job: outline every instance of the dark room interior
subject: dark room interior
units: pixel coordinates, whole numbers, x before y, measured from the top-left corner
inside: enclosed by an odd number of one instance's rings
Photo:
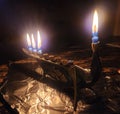
[[[114,114],[120,114],[120,41],[120,0],[0,0],[0,75],[0,114],[40,114]],[[97,25],[93,25],[93,16],[97,10],[98,22]]]

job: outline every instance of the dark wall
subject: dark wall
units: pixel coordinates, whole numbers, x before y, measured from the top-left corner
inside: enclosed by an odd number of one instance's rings
[[[12,48],[17,46],[19,50],[20,49],[25,46],[26,46],[25,41],[27,31],[28,32],[34,32],[38,30],[39,29],[41,33],[41,35],[43,39],[43,47],[47,50],[53,49],[51,50],[53,50],[61,48],[65,48],[73,45],[77,45],[84,46],[83,43],[87,44],[91,42],[91,34],[92,18],[94,10],[95,9],[97,9],[99,13],[100,17],[99,22],[99,35],[102,41],[102,39],[107,38],[112,35],[113,28],[114,22],[114,17],[116,9],[116,0],[0,0],[0,47],[3,53],[2,57],[3,56],[10,51],[10,46],[12,50],[12,51],[18,53],[17,48]]]

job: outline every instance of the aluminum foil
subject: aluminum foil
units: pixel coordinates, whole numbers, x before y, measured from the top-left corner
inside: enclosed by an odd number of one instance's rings
[[[36,80],[31,77],[28,76],[30,75],[25,75],[24,73],[13,70],[10,70],[10,71],[7,76],[7,80],[4,83],[2,87],[1,92],[2,93],[5,100],[9,103],[12,108],[17,110],[19,113],[20,114],[63,114],[72,113],[74,108],[73,107],[73,103],[71,99],[66,95],[53,88],[52,88],[46,84]],[[90,106],[81,101],[79,101],[77,105],[77,111],[79,112],[85,110],[85,109]]]

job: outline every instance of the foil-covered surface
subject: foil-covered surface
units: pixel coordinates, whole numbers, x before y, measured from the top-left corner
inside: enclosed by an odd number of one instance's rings
[[[12,70],[6,66],[8,65],[4,65],[0,66],[0,95],[1,93],[3,97],[4,95],[4,99],[13,109],[17,109],[18,113],[22,114],[26,113],[27,114],[42,114],[40,113],[47,114],[73,114],[73,102],[69,97],[55,89],[50,87],[47,83],[43,83],[33,78],[28,75],[24,74],[24,72],[20,72],[13,69],[14,70]],[[77,107],[77,112],[74,114],[119,114],[120,112],[120,77],[119,56],[118,54],[119,50],[114,48],[115,49],[112,48],[114,51],[110,52],[111,48],[107,48],[105,46],[104,54],[102,58],[103,70],[102,76],[98,81],[93,88],[96,92],[99,97],[98,96],[97,102],[96,100],[94,104],[85,104],[85,103],[82,99],[78,102]],[[69,59],[73,58],[73,54],[75,57],[75,59],[77,59],[75,63],[80,66],[84,68],[89,68],[91,61],[91,59],[87,57],[85,49],[81,51],[75,52],[74,53],[70,51],[69,53],[61,53],[65,56],[70,57]],[[32,59],[23,59],[25,60],[15,61],[16,64],[25,64],[29,63],[30,69],[35,69],[38,73],[42,74],[43,72],[41,68],[35,65],[36,60]],[[13,113],[9,113],[9,108],[0,102],[0,114],[15,114]],[[84,92],[84,89],[83,92],[83,96],[88,95],[88,94],[90,90]],[[44,90],[44,94],[47,95],[41,98],[42,90]],[[53,99],[52,95],[57,99],[58,97],[58,100],[50,100]],[[51,94],[46,92],[50,89]],[[79,62],[78,60],[78,54],[80,57]],[[49,101],[48,99],[53,102],[48,103]],[[41,101],[46,101],[46,103]],[[39,111],[40,112],[35,112],[35,111]],[[48,96],[49,94],[52,96]],[[29,102],[32,101],[33,103]],[[84,58],[82,57],[85,56]],[[38,95],[37,97],[35,96]]]
[[[37,80],[36,80],[28,75],[24,74],[24,72],[20,72],[13,69],[14,70],[10,70],[7,75],[7,79],[6,80],[1,88],[1,92],[4,98],[12,108],[17,110],[19,114],[64,114],[71,113],[74,111],[72,99],[71,101],[70,97],[59,91],[47,85],[47,83],[43,83]],[[77,112],[83,111],[84,110],[90,106],[81,101],[79,101],[77,105]],[[41,70],[40,68],[39,66],[39,70]],[[38,71],[38,68],[37,69]]]

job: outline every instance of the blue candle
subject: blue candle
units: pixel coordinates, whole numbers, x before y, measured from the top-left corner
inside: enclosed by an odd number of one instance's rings
[[[42,49],[39,49],[37,52],[40,54],[42,54]]]
[[[28,47],[29,51],[32,51],[32,47],[30,46]]]
[[[98,43],[98,38],[99,40],[98,33],[98,15],[96,9],[94,13],[93,19],[92,32],[92,43]]]
[[[98,32],[93,32],[92,35],[92,43],[98,43],[98,37],[99,39],[98,35]]]

